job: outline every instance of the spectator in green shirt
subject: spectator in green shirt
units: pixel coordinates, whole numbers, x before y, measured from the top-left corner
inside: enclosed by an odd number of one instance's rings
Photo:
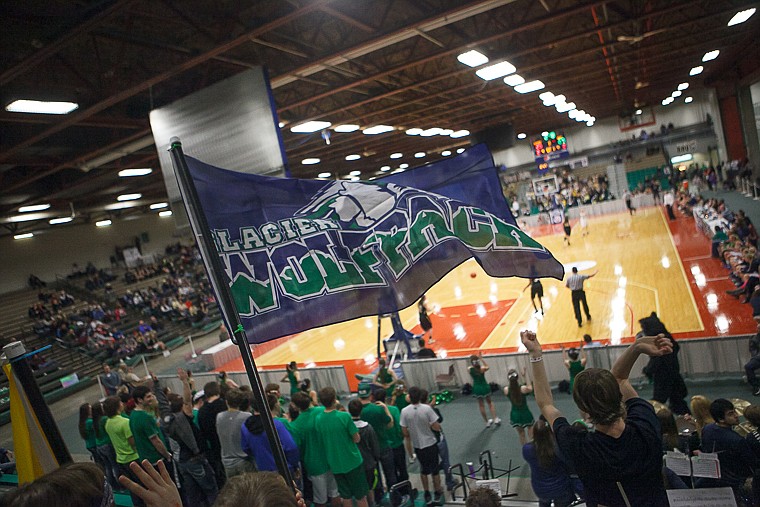
[[[318,415],[324,412],[324,407],[314,407],[310,398],[305,392],[294,394],[291,401],[299,411],[299,415],[291,424],[292,431],[294,439],[300,451],[305,473],[312,483],[312,499],[314,504],[319,507],[325,507],[330,499],[334,499],[339,497],[337,484],[328,464],[326,456],[327,451],[316,427],[316,420]]]
[[[393,454],[388,442],[388,432],[392,430],[394,425],[393,420],[388,408],[384,402],[377,401],[376,397],[380,391],[387,395],[385,389],[376,389],[373,393],[368,385],[360,385],[358,391],[359,399],[362,405],[361,419],[369,424],[373,429],[377,437],[380,455],[379,462],[382,468],[385,479],[385,486],[388,491],[397,481],[395,470]]]
[[[393,455],[394,468],[396,476],[396,482],[402,482],[409,479],[406,462],[406,454],[404,444],[404,439],[400,423],[400,409],[393,405],[386,405],[390,413],[393,420],[393,427],[387,430],[386,434],[388,443]],[[374,393],[375,401],[385,403],[387,394],[386,391],[378,390]]]
[[[318,415],[316,419],[316,426],[318,434],[324,444],[328,464],[335,477],[342,502],[344,507],[352,507],[355,499],[357,507],[368,507],[366,495],[369,489],[364,473],[362,456],[356,444],[360,441],[358,429],[349,414],[336,409],[337,396],[334,387],[325,387],[319,391],[319,401],[325,408],[324,412]]]
[[[105,474],[106,479],[112,487],[118,487],[118,475],[119,475],[115,452],[105,428],[105,424],[108,419],[104,414],[102,403],[98,402],[92,405],[92,412],[93,427],[95,435],[96,450]]]
[[[80,405],[79,414],[79,425],[78,427],[80,436],[85,442],[85,446],[92,456],[93,461],[99,464],[100,460],[97,454],[96,444],[90,403],[84,403]]]
[[[122,416],[124,405],[122,401],[116,396],[112,396],[104,399],[103,406],[105,414],[108,419],[105,424],[105,429],[114,448],[116,456],[116,460],[119,474],[127,477],[133,481],[138,482],[137,478],[130,468],[130,463],[139,459],[138,455],[135,449],[135,444],[130,425],[130,420]],[[141,506],[145,505],[138,495],[131,494],[132,501],[135,506]]]
[[[135,402],[135,408],[130,416],[129,425],[133,435],[136,449],[141,460],[146,459],[151,463],[155,465],[159,460],[164,459],[169,462],[171,458],[166,441],[157,419],[156,413],[158,406],[158,401],[154,393],[146,386],[139,386],[134,389],[132,394]]]

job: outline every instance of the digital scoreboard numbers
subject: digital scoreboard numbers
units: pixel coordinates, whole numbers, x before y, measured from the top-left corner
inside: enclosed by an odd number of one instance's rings
[[[561,133],[552,131],[550,132],[543,132],[540,137],[536,138],[533,142],[534,155],[535,159],[538,164],[547,164],[551,161],[569,156],[566,137]]]

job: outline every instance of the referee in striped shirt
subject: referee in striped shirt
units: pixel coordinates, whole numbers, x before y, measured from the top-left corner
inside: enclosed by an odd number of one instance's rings
[[[582,327],[582,318],[580,306],[582,302],[588,322],[592,320],[590,315],[585,293],[583,289],[583,284],[585,280],[594,276],[599,272],[597,271],[589,275],[579,275],[577,267],[572,267],[572,275],[569,276],[566,282],[566,286],[571,290],[572,302],[576,319],[578,323],[578,327]]]

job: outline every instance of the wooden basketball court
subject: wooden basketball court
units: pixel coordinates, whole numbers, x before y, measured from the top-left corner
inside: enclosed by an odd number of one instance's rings
[[[570,293],[562,281],[544,278],[544,315],[533,310],[526,280],[516,278],[500,279],[487,276],[474,260],[466,261],[427,292],[428,303],[438,310],[431,317],[435,342],[431,346],[440,357],[520,350],[519,331],[528,328],[537,331],[542,342],[556,347],[577,345],[587,332],[594,340],[615,344],[630,340],[640,329],[637,321],[655,311],[677,339],[755,333],[750,308],[724,292],[734,288],[718,260],[710,258],[710,242],[695,226],[693,218],[681,216],[674,222],[668,222],[660,207],[640,208],[636,215],[618,214],[589,219],[587,235],[575,223],[569,246],[563,243],[562,225],[538,227],[527,231],[551,251],[568,272],[574,264],[584,274],[599,273],[585,284],[592,321],[579,328],[574,317]],[[365,318],[312,330],[254,347],[258,367],[282,367],[293,359],[303,366],[343,364],[351,380],[354,373],[367,373],[376,367],[377,316]],[[399,313],[405,328],[415,333],[421,333],[416,309],[414,305]],[[242,361],[236,360],[223,366],[220,370],[243,371]],[[389,320],[384,318],[380,335],[386,339],[392,332]]]

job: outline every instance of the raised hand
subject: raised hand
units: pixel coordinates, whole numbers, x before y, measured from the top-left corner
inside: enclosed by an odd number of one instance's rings
[[[172,481],[163,461],[159,461],[157,466],[158,470],[153,467],[148,460],[143,460],[141,465],[136,462],[130,463],[130,468],[142,484],[142,486],[132,481],[124,475],[119,477],[119,482],[132,493],[141,498],[145,503],[147,507],[181,507],[182,504],[178,489]]]
[[[184,383],[187,379],[188,381],[188,376],[187,371],[183,368],[177,368],[177,375],[179,380]]]
[[[540,354],[542,351],[541,345],[538,341],[535,333],[529,330],[525,330],[520,332],[520,337],[523,344],[525,346],[529,353],[536,354]]]
[[[643,336],[636,339],[636,347],[638,351],[649,356],[660,356],[672,353],[673,349],[672,343],[663,333],[656,336]]]

